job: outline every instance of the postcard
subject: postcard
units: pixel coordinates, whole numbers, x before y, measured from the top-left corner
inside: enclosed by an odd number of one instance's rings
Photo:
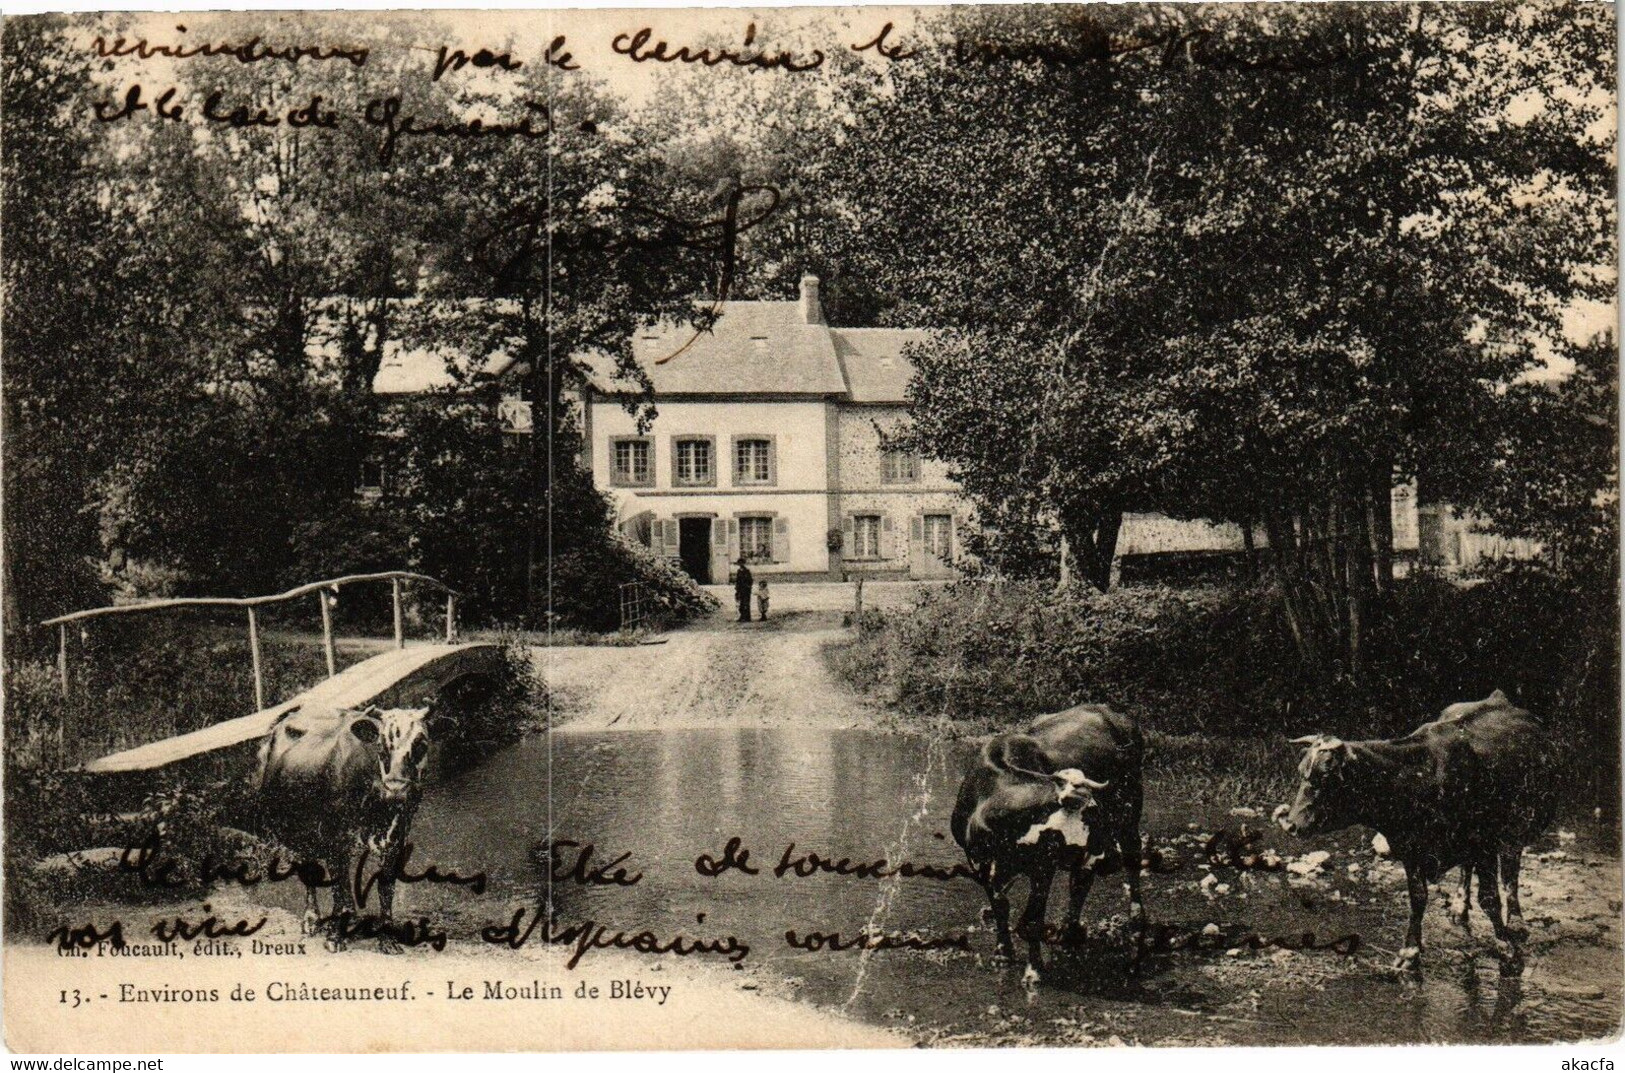
[[[3,22],[3,152],[4,1041],[15,1052],[222,1053],[1563,1043],[1616,1039],[1622,1021],[1616,23],[1611,5],[1541,2],[29,15]]]

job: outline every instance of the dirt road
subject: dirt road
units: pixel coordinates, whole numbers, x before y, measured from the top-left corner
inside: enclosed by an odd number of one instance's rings
[[[747,624],[736,622],[729,589],[711,588],[725,606],[709,618],[640,646],[537,648],[535,662],[554,694],[556,730],[567,732],[727,727],[852,729],[873,726],[882,713],[831,676],[822,653],[825,647],[843,641],[842,614],[851,604],[851,587],[843,585],[775,585],[770,619]],[[900,606],[914,602],[922,589],[910,584],[873,584],[866,587],[866,606]]]

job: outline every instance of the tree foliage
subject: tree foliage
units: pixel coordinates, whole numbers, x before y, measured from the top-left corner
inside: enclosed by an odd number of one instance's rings
[[[894,74],[894,91],[861,104],[842,189],[856,221],[843,252],[892,291],[895,319],[943,327],[916,355],[914,442],[949,462],[970,493],[1009,524],[1058,525],[1103,585],[1120,512],[1144,509],[1234,522],[1266,532],[1288,619],[1303,656],[1326,675],[1360,675],[1363,641],[1392,577],[1387,498],[1394,480],[1416,474],[1442,485],[1489,451],[1527,394],[1505,388],[1536,363],[1536,341],[1561,349],[1560,316],[1572,300],[1612,295],[1612,63],[1610,14],[1597,8],[1560,5],[1237,9],[1172,15],[1134,11],[969,14],[938,31],[958,42],[1019,39],[1078,56],[1095,43],[1177,34],[1178,48],[1107,51],[1084,62],[977,62],[949,46]]]

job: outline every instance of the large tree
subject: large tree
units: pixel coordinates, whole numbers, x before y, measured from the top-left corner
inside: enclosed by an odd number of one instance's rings
[[[956,42],[894,72],[894,90],[862,107],[843,188],[857,222],[846,251],[899,297],[898,317],[947,329],[917,354],[915,442],[950,462],[973,495],[1013,522],[1057,522],[1103,585],[1120,511],[1149,508],[1265,529],[1287,616],[1305,659],[1322,674],[1360,676],[1364,638],[1392,575],[1386,501],[1394,479],[1480,451],[1511,400],[1503,389],[1534,361],[1536,338],[1556,339],[1565,302],[1612,291],[1595,267],[1612,263],[1610,15],[1584,5],[1239,9],[1198,14],[1058,12],[1041,21],[975,13],[942,31]],[[1011,50],[1049,58],[1009,61]],[[1154,38],[1178,47],[1135,48]]]

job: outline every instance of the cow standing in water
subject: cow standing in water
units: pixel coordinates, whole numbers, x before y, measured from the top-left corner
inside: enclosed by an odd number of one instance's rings
[[[1450,705],[1438,719],[1399,739],[1348,742],[1321,734],[1295,740],[1307,748],[1299,768],[1302,779],[1294,802],[1276,809],[1276,820],[1289,834],[1308,835],[1361,823],[1381,833],[1406,871],[1411,921],[1395,967],[1410,969],[1420,964],[1422,926],[1429,884],[1454,867],[1461,867],[1461,899],[1454,916],[1465,928],[1472,876],[1478,877],[1478,902],[1502,945],[1503,966],[1514,970],[1519,959],[1515,942],[1525,934],[1518,891],[1521,852],[1551,824],[1555,810],[1555,781],[1548,733],[1537,720],[1497,690],[1484,700]],[[1505,920],[1498,883],[1505,888]]]
[[[1049,889],[1059,867],[1069,871],[1069,906],[1064,935],[1071,942],[1082,936],[1081,910],[1096,874],[1123,868],[1134,930],[1136,962],[1143,948],[1145,916],[1140,889],[1143,737],[1135,721],[1102,705],[1084,705],[1038,718],[1024,733],[998,735],[989,741],[962,782],[951,822],[952,832],[989,897],[1000,953],[1013,956],[1007,889],[1019,876],[1028,876],[1031,891],[1017,929],[1028,942],[1028,978],[1036,980],[1042,969],[1041,945]]]
[[[355,860],[364,846],[376,871],[381,920],[380,949],[389,954],[402,949],[390,933],[396,872],[419,799],[429,745],[426,725],[429,709],[382,709],[371,707],[361,711],[288,712],[272,728],[261,747],[258,789],[268,831],[304,860],[321,860],[333,882],[332,910],[328,948],[336,951],[346,945],[339,928],[344,913],[357,911]],[[307,885],[303,934],[314,934],[320,920],[315,887]]]

